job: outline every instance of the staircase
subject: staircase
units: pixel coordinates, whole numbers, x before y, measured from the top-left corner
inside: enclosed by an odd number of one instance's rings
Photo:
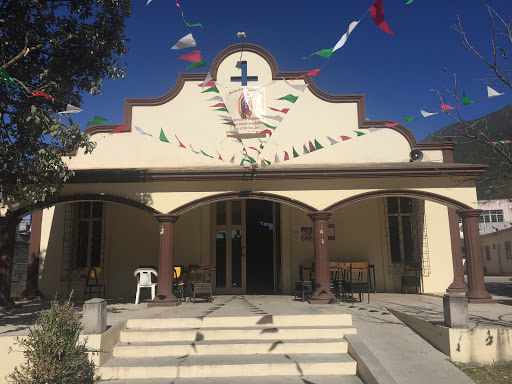
[[[98,373],[111,384],[131,383],[170,384],[227,384],[280,383],[321,384],[341,383],[362,384],[356,373],[356,362],[347,354],[347,343],[343,335],[357,333],[352,326],[351,314],[315,314],[311,315],[277,316],[207,317],[161,319],[128,319],[127,328],[121,335],[121,341],[113,350],[113,358],[100,368]]]

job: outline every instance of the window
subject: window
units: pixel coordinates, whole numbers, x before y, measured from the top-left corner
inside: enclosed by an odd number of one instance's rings
[[[503,214],[503,210],[484,210],[478,219],[479,223],[492,223],[503,222],[504,220]]]
[[[487,245],[485,247],[485,254],[487,261],[491,261],[491,258],[490,247],[491,246]]]
[[[391,261],[394,263],[410,262],[416,260],[415,253],[413,223],[414,205],[412,199],[401,197],[391,197],[387,198],[388,220],[388,232],[390,244]]]
[[[103,248],[103,202],[79,202],[74,205],[74,235],[75,240],[74,243],[75,260],[74,267],[77,269],[89,267],[101,267]]]
[[[507,260],[512,260],[512,256],[511,243],[510,241],[506,241],[505,244],[505,255]]]

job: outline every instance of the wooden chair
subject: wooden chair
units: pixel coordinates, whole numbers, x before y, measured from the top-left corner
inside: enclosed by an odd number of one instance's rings
[[[359,294],[359,299],[362,303],[362,297],[363,293],[367,293],[368,297],[368,303],[370,303],[370,288],[369,279],[370,281],[368,262],[354,262],[350,264],[350,269],[344,271],[346,271],[343,283],[343,301],[345,301],[347,293],[350,293],[352,300],[352,305],[354,302],[354,294]]]
[[[421,262],[413,261],[409,261],[404,263],[403,272],[401,279],[402,285],[402,293],[405,289],[405,294],[409,293],[408,292],[408,287],[414,287],[417,295],[421,290],[421,285],[422,269]]]
[[[191,299],[195,305],[196,301],[196,296],[204,296],[206,300],[211,302],[213,301],[212,284],[212,275],[216,269],[211,265],[197,265],[190,267],[191,293]]]
[[[308,297],[312,295],[314,287],[314,263],[305,263],[299,267],[299,278],[300,280],[295,283],[295,302],[298,296],[302,297],[303,302],[307,296]]]
[[[85,269],[86,271],[86,279],[83,299],[85,302],[88,295],[88,300],[92,298],[93,294],[97,294],[99,299],[102,294],[105,299],[105,284],[98,281],[98,276],[100,275],[101,269],[100,267],[89,267]]]

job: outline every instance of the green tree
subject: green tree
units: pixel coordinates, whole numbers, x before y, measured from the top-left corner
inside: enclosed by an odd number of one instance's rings
[[[4,205],[8,199],[37,208],[49,205],[62,189],[63,184],[73,173],[62,160],[61,156],[77,147],[82,149],[87,153],[93,150],[94,145],[69,116],[62,119],[56,112],[66,109],[66,103],[80,107],[84,93],[96,94],[101,93],[103,79],[122,79],[126,76],[119,59],[127,52],[127,38],[124,31],[126,18],[131,14],[132,7],[129,0],[3,0],[0,4],[0,69],[4,81],[0,81],[0,191]],[[28,98],[37,91],[50,95],[56,100],[39,96]]]

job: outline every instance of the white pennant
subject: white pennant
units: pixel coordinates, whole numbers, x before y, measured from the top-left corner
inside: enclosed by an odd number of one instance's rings
[[[347,41],[348,37],[358,24],[360,22],[356,21],[354,21],[350,23],[348,30],[342,37],[338,42],[333,49],[333,53],[334,52],[344,46]]]
[[[366,129],[370,132],[374,132],[378,130],[378,128],[372,127]]]
[[[220,102],[224,101],[222,97],[220,96],[215,96],[209,99],[206,100],[208,101],[222,101]]]
[[[149,135],[147,136],[152,136],[149,132],[142,128],[137,126],[135,126],[135,128],[140,134]]]
[[[282,116],[273,116],[267,115],[263,115],[261,116],[267,119],[274,120],[280,122],[284,119],[283,118]]]
[[[235,157],[235,155],[233,155],[230,161],[230,163],[234,163]]]
[[[487,86],[488,96],[488,98],[491,98],[503,95],[505,93],[500,93],[491,88],[492,87]]]
[[[148,0],[146,6],[152,1],[153,0]]]
[[[277,152],[275,155],[275,162],[273,163],[279,163],[280,162]]]
[[[308,86],[307,84],[295,85],[291,84],[290,82],[283,78],[282,78],[285,82],[286,84],[295,89],[300,91],[304,91]]]
[[[196,151],[192,146],[191,144],[189,145],[193,153],[198,154],[200,154],[200,152]]]
[[[423,110],[420,110],[420,114],[421,113],[423,117],[427,117],[438,114],[437,112],[433,113],[429,113]]]
[[[212,80],[213,80],[212,76],[211,76],[210,72],[208,72],[206,77],[204,81],[203,82],[202,87],[204,88],[207,83]]]
[[[61,112],[58,112],[58,114],[79,113],[83,110],[70,104],[67,104],[66,110]]]
[[[303,146],[303,153],[304,155],[309,154],[309,152],[305,144]]]
[[[339,142],[335,140],[328,136],[326,136],[329,141],[331,144],[332,145],[336,144]]]
[[[261,166],[267,166],[266,162],[262,159],[261,162]]]
[[[186,48],[193,47],[197,45],[195,40],[193,37],[192,33],[190,33],[182,38],[170,49],[175,50]]]

